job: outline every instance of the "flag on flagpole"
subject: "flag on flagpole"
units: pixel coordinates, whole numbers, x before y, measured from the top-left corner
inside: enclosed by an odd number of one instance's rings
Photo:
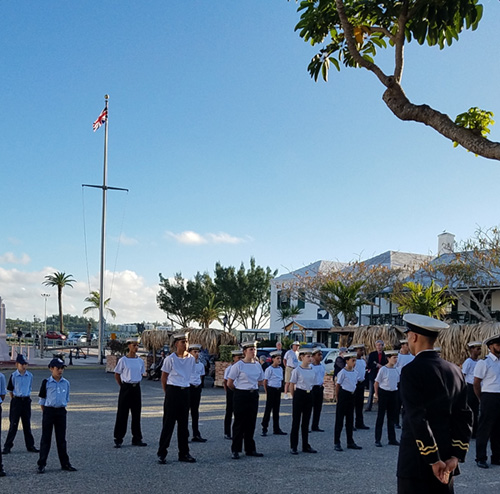
[[[96,120],[93,124],[93,130],[94,132],[98,130],[101,126],[103,124],[104,124],[107,119],[108,111],[106,106],[104,109]]]

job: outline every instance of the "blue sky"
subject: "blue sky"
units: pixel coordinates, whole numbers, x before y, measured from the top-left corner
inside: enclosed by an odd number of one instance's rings
[[[295,2],[261,0],[168,2],[155,0],[137,2],[107,1],[72,2],[27,0],[0,4],[0,97],[2,234],[0,238],[0,294],[6,305],[7,317],[43,317],[42,291],[52,294],[47,307],[49,315],[57,312],[56,293],[42,286],[44,275],[56,271],[71,273],[78,282],[64,293],[64,313],[81,314],[87,292],[98,288],[101,195],[97,189],[82,189],[82,184],[102,184],[104,129],[92,133],[92,124],[104,106],[104,94],[110,94],[108,185],[129,188],[129,193],[109,192],[106,296],[111,296],[118,322],[165,320],[155,304],[159,275],[172,276],[179,271],[189,278],[198,271],[213,270],[215,262],[236,266],[254,256],[259,264],[279,269],[280,274],[320,259],[347,261],[393,250],[426,254],[436,252],[438,234],[447,229],[461,239],[471,237],[477,227],[498,225],[500,164],[469,154],[421,124],[400,122],[382,102],[383,88],[373,75],[353,68],[331,73],[329,83],[311,81],[306,68],[316,49],[303,42],[293,30],[299,18]],[[500,19],[499,2],[486,0],[484,17],[477,32],[465,32],[458,43],[444,50],[408,45],[402,86],[413,103],[426,103],[453,117],[474,105],[498,113],[500,68],[493,48]],[[393,54],[387,51],[379,61],[390,72]],[[499,127],[492,127],[491,139],[500,140]]]

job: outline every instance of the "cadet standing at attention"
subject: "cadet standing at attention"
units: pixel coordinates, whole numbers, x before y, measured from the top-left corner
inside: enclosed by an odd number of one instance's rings
[[[2,404],[4,399],[7,392],[6,388],[5,377],[1,372],[0,374],[0,425],[1,423],[1,416],[2,408],[1,404]],[[2,455],[0,451],[0,477],[4,477],[6,474],[3,468],[3,464]],[[1,426],[0,428],[0,434],[1,432]]]
[[[290,438],[291,455],[298,455],[299,430],[301,430],[302,436],[302,451],[306,453],[318,453],[310,445],[308,439],[309,426],[313,403],[312,392],[313,387],[316,381],[316,374],[311,366],[312,358],[312,350],[308,348],[301,348],[299,351],[299,357],[300,365],[293,370],[290,381],[290,387],[292,394],[292,425]]]
[[[27,451],[37,453],[40,451],[35,447],[34,437],[31,431],[31,396],[33,376],[27,369],[28,363],[23,354],[17,354],[16,363],[17,370],[12,373],[7,386],[11,399],[9,418],[10,425],[6,440],[4,445],[3,454],[9,454],[14,444],[14,440],[18,430],[19,422],[21,419],[22,423],[25,444]]]
[[[51,372],[51,376],[47,379],[43,379],[39,394],[39,401],[42,411],[42,433],[40,447],[40,453],[37,470],[39,474],[45,473],[46,464],[51,445],[52,429],[55,433],[58,455],[62,470],[73,472],[77,469],[71,465],[67,451],[66,435],[67,413],[66,407],[69,401],[70,387],[69,381],[62,377],[66,366],[61,359],[55,358],[51,360],[48,366]]]
[[[242,344],[243,352],[243,358],[232,366],[228,376],[228,387],[234,390],[234,413],[233,436],[231,449],[232,453],[232,458],[236,460],[240,458],[243,442],[246,456],[255,457],[261,457],[264,455],[256,451],[254,436],[259,403],[259,396],[258,387],[263,384],[264,375],[261,365],[256,359],[256,342],[246,342]]]
[[[205,367],[203,363],[199,361],[199,355],[201,348],[201,344],[189,344],[189,352],[195,359],[195,364],[193,372],[190,379],[190,407],[193,435],[192,442],[196,442],[205,443],[207,440],[201,437],[199,426],[199,407],[201,399],[202,387],[202,378],[205,374]]]
[[[475,439],[478,425],[479,411],[479,400],[474,391],[474,373],[476,365],[481,354],[482,346],[482,342],[477,341],[468,343],[468,346],[470,357],[466,359],[462,366],[462,372],[464,375],[467,387],[467,401],[469,406],[473,412],[474,421],[473,425],[472,438]]]
[[[324,432],[324,430],[319,427],[319,423],[321,414],[324,396],[324,383],[325,367],[322,361],[323,356],[322,354],[322,350],[320,347],[313,349],[312,356],[312,368],[315,374],[315,382],[312,391],[312,423],[311,430],[315,432]]]
[[[388,363],[380,369],[375,380],[374,386],[375,396],[378,401],[378,410],[375,431],[375,445],[381,448],[382,429],[386,413],[387,415],[387,429],[389,445],[400,446],[396,438],[395,425],[397,419],[398,407],[398,386],[400,378],[399,372],[395,366],[399,353],[395,350],[385,351],[385,353],[388,359]]]
[[[120,389],[119,392],[117,412],[114,430],[114,436],[115,448],[120,448],[127,429],[128,416],[130,410],[131,416],[132,445],[141,447],[148,446],[142,440],[141,423],[140,425],[142,403],[140,383],[145,372],[145,368],[144,361],[137,356],[137,352],[139,344],[136,339],[127,339],[128,351],[127,355],[120,358],[114,371],[114,375]]]
[[[485,359],[479,361],[476,366],[474,373],[474,389],[480,402],[480,411],[476,442],[476,462],[478,467],[483,468],[488,468],[487,457],[487,444],[489,439],[491,450],[491,463],[494,465],[500,465],[500,335],[498,334],[484,340],[484,344],[489,348],[489,353]]]
[[[351,351],[356,352],[356,364],[354,368],[359,377],[356,387],[354,399],[355,401],[355,429],[360,430],[367,430],[370,428],[365,425],[363,412],[364,408],[364,403],[366,383],[366,361],[364,357],[365,349],[365,345],[361,343],[352,345],[348,350]]]
[[[284,396],[284,400],[291,399],[291,395],[289,393],[289,385],[292,371],[299,365],[298,356],[298,349],[300,345],[300,342],[294,341],[291,348],[285,354],[283,362],[285,369],[285,377]]]
[[[272,360],[272,364],[265,369],[264,376],[264,389],[266,393],[266,405],[262,423],[262,436],[267,436],[268,428],[271,412],[273,413],[273,434],[278,435],[286,435],[286,433],[280,429],[279,420],[281,394],[281,390],[283,381],[283,370],[281,366],[281,350],[275,350],[270,353]]]
[[[362,379],[355,370],[356,360],[356,353],[344,353],[345,366],[339,373],[337,377],[336,392],[337,400],[335,425],[334,434],[334,449],[339,452],[343,451],[340,440],[345,418],[347,442],[347,449],[361,450],[362,448],[355,443],[353,438],[354,420],[354,397],[357,383]]]
[[[398,487],[398,494],[425,494],[453,493],[453,477],[459,473],[458,463],[464,461],[469,445],[472,423],[472,413],[467,405],[465,381],[459,368],[439,357],[433,347],[439,332],[449,328],[448,324],[424,315],[414,314],[406,314],[403,318],[407,325],[407,333],[409,348],[415,359],[404,367],[401,372],[401,392],[404,410],[402,434],[397,467]]]
[[[231,350],[232,358],[232,364],[225,369],[224,374],[224,389],[226,393],[226,405],[224,423],[224,438],[228,440],[232,440],[231,428],[232,424],[234,391],[228,387],[227,383],[230,370],[232,366],[241,359],[243,354],[242,350]]]
[[[162,386],[165,393],[163,423],[157,455],[159,464],[166,464],[166,458],[175,426],[177,422],[178,456],[178,460],[182,462],[193,463],[197,461],[189,453],[189,432],[188,427],[190,399],[190,382],[195,366],[195,358],[187,352],[188,342],[188,335],[183,333],[172,336],[174,352],[166,358],[162,367]]]

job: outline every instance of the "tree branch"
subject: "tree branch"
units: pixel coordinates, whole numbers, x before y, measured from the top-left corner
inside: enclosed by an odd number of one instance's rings
[[[349,21],[345,12],[345,7],[342,0],[335,0],[337,11],[339,15],[340,23],[345,35],[345,40],[350,54],[358,65],[374,73],[385,86],[388,87],[389,81],[390,78],[375,64],[364,59],[356,47],[352,24]]]
[[[394,78],[390,78],[386,85],[387,89],[383,95],[383,100],[392,112],[399,118],[404,121],[413,121],[422,123],[434,129],[442,135],[453,141],[458,143],[468,150],[478,155],[489,159],[500,160],[500,143],[490,141],[468,129],[458,126],[446,115],[434,109],[427,105],[415,105],[409,101],[399,83]]]
[[[402,11],[398,19],[398,30],[395,37],[395,67],[394,76],[398,84],[401,80],[403,71],[404,63],[404,54],[405,32],[405,27],[408,20],[408,1],[406,0],[404,3]]]

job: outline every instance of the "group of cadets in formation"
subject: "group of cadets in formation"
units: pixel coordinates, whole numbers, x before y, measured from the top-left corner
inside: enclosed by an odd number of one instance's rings
[[[8,391],[11,398],[9,417],[10,426],[3,450],[0,454],[0,477],[5,476],[2,456],[11,453],[20,420],[22,423],[25,445],[28,452],[39,453],[37,472],[44,474],[51,445],[52,432],[54,431],[61,469],[67,471],[76,471],[76,468],[71,465],[67,451],[66,438],[66,407],[69,401],[70,383],[63,376],[65,365],[61,359],[55,358],[51,360],[48,366],[51,374],[49,378],[43,379],[39,393],[39,401],[42,411],[42,432],[40,444],[40,450],[36,448],[33,436],[31,432],[31,396],[33,377],[32,373],[27,370],[28,363],[23,355],[19,354],[16,360],[16,370],[11,375],[7,386],[5,382],[5,376],[0,373],[0,422],[1,420],[1,406]]]
[[[232,352],[232,364],[225,370],[226,412],[224,420],[224,437],[231,441],[232,459],[239,459],[243,449],[246,456],[261,457],[254,440],[259,401],[259,386],[263,386],[266,394],[266,404],[260,434],[267,437],[272,413],[273,435],[288,435],[280,428],[280,404],[283,389],[285,399],[292,399],[292,425],[290,435],[290,454],[299,454],[299,435],[303,453],[317,453],[309,442],[309,431],[324,432],[320,427],[325,369],[320,348],[300,348],[300,342],[294,342],[282,359],[281,344],[271,355],[272,363],[264,371],[256,356],[256,343],[245,342],[241,349]],[[404,395],[408,398],[406,414],[413,431],[417,430],[410,421],[414,409],[420,406],[411,402],[417,392],[399,385],[403,368],[415,358],[409,351],[408,340],[401,340],[401,351],[383,351],[383,341],[376,341],[376,348],[365,361],[363,344],[352,345],[349,349],[341,348],[335,367],[337,404],[334,431],[334,450],[342,452],[341,435],[345,424],[347,449],[362,449],[354,442],[353,431],[366,428],[363,417],[365,386],[368,378],[369,396],[366,411],[370,411],[374,398],[379,402],[375,430],[375,447],[382,447],[382,428],[387,417],[388,444],[400,446],[396,436]],[[16,364],[17,369],[11,376],[7,386],[4,375],[0,373],[0,404],[9,390],[11,398],[10,426],[3,450],[4,455],[10,452],[21,419],[27,451],[39,453],[38,472],[44,474],[51,441],[52,429],[55,433],[59,459],[63,470],[74,471],[66,450],[66,406],[69,400],[69,382],[62,377],[65,365],[61,359],[53,359],[49,365],[51,376],[42,382],[38,399],[43,411],[40,451],[36,448],[30,426],[32,374],[26,369],[27,361],[19,354]],[[188,344],[188,334],[178,334],[173,337],[173,352],[163,360],[161,382],[165,394],[163,424],[157,452],[158,464],[165,464],[173,432],[177,424],[178,461],[192,463],[196,461],[190,454],[188,421],[190,412],[192,421],[192,442],[206,442],[199,431],[199,413],[204,365],[198,360],[201,344]],[[500,334],[481,342],[468,343],[470,357],[463,363],[462,370],[465,381],[455,382],[457,397],[463,392],[468,405],[463,415],[473,412],[472,438],[476,438],[476,462],[479,467],[488,468],[487,445],[490,440],[491,464],[500,465]],[[137,356],[138,342],[132,339],[127,341],[129,353],[120,359],[114,371],[119,388],[118,406],[114,431],[115,448],[120,448],[126,433],[129,411],[131,415],[132,446],[144,447],[141,429],[141,396],[140,383],[145,370],[143,360]],[[405,317],[409,333],[433,342],[442,328],[435,320],[421,316]],[[429,446],[417,436],[411,441],[417,444],[419,458],[434,457],[440,447],[433,438]],[[468,437],[465,432],[462,439],[450,439],[464,451],[468,449]],[[490,352],[484,359],[479,359],[483,343]],[[5,474],[0,453],[0,477]],[[452,487],[447,486],[442,492],[453,492]],[[445,366],[443,373],[455,371]],[[434,388],[429,380],[426,384],[428,389]],[[464,430],[469,426],[463,418]],[[411,492],[400,487],[399,492]],[[443,392],[453,394],[451,388]],[[411,387],[407,378],[407,388]]]

